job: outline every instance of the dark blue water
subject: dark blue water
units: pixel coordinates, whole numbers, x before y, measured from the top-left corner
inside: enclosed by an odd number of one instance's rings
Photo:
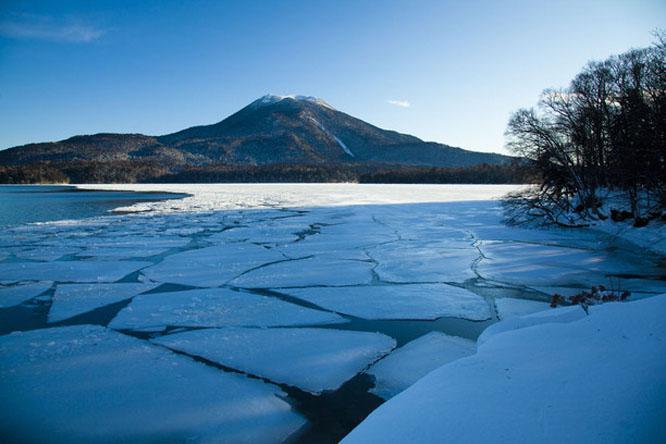
[[[130,205],[137,202],[143,202],[185,197],[185,195],[169,193],[144,193],[109,191],[95,191],[79,190],[71,186],[49,185],[0,185],[0,227],[33,222],[42,222],[69,219],[80,219],[107,214],[111,210],[118,207]]]

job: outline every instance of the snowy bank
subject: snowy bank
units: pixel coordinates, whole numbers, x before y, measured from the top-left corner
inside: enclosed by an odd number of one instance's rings
[[[628,303],[612,303],[591,307],[589,316],[566,323],[549,323],[548,317],[542,317],[545,323],[498,333],[479,346],[477,354],[440,367],[376,410],[344,439],[344,443],[389,442],[534,442],[547,443],[580,442],[591,443],[666,442],[666,294]]]

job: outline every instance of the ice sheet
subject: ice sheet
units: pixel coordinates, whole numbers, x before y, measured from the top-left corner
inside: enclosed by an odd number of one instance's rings
[[[166,258],[160,263],[144,270],[143,274],[150,279],[159,282],[167,282],[200,287],[211,287],[223,285],[235,277],[243,273],[269,263],[287,260],[279,251],[266,248],[252,244],[242,243],[238,244],[232,243],[191,250],[171,255]]]
[[[222,329],[204,329],[169,335],[155,339],[154,342],[190,354],[200,356],[228,367],[266,378],[272,381],[298,387],[309,392],[317,394],[327,390],[334,390],[372,363],[386,354],[396,345],[394,340],[382,334],[328,329],[300,328],[255,329],[249,328],[226,328]]]
[[[60,282],[111,282],[116,281],[131,273],[149,265],[149,262],[127,261],[65,261],[42,263],[34,262],[0,263],[0,282],[41,281],[46,280]]]
[[[438,332],[431,332],[403,346],[372,366],[367,372],[375,378],[375,387],[370,391],[385,399],[389,399],[407,388],[431,371],[445,364],[471,355],[476,352],[476,345],[474,341],[458,337],[451,336]]]
[[[47,290],[52,286],[52,282],[41,282],[39,283],[29,284],[12,286],[0,287],[0,308],[5,308],[17,305],[35,297]]]
[[[56,246],[52,247],[47,247],[42,246],[35,248],[22,248],[14,251],[15,256],[20,259],[24,259],[40,261],[52,261],[67,255],[75,254],[82,250],[78,248],[60,247]]]
[[[335,257],[317,256],[312,258],[276,263],[246,273],[230,281],[231,285],[248,288],[277,288],[315,286],[333,286],[369,284],[372,280],[372,272],[373,264],[366,261],[340,259]]]
[[[284,293],[312,303],[329,310],[367,319],[434,319],[445,316],[476,320],[489,319],[491,315],[488,305],[483,298],[467,290],[447,284],[416,284],[412,285],[391,285],[330,288],[311,288],[280,290]]]
[[[659,274],[658,269],[625,252],[621,258],[608,252],[556,246],[528,244],[520,242],[501,243],[484,243],[482,247],[485,258],[479,263],[478,271],[481,276],[495,281],[519,285],[540,286],[577,286],[587,288],[597,285],[604,285],[610,288],[617,279],[609,276],[616,274]]]
[[[410,283],[417,282],[463,282],[468,279],[476,277],[472,269],[472,264],[480,255],[477,249],[470,246],[463,248],[448,246],[444,243],[435,243],[422,241],[410,242],[405,241],[382,245],[369,250],[369,255],[380,264],[374,269],[381,279],[388,282]]]
[[[278,387],[234,374],[226,373],[150,344],[101,327],[84,325],[37,330],[0,336],[0,376],[2,383],[0,430],[7,442],[74,443],[153,442],[241,442],[280,443],[304,424],[305,420],[279,397],[286,396]]]
[[[226,289],[206,289],[139,295],[112,320],[109,326],[118,329],[140,329],[163,326],[200,327],[251,326],[261,327],[328,324],[343,323],[345,319],[333,313],[306,308],[271,297],[233,291]]]
[[[114,283],[110,284],[62,284],[57,286],[48,316],[48,322],[53,323],[93,310],[97,308],[130,298],[154,288],[160,284],[128,283]]]

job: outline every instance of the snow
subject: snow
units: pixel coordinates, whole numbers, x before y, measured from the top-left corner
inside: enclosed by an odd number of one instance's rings
[[[18,305],[39,295],[47,290],[52,286],[52,282],[38,282],[40,283],[2,287],[0,287],[0,308],[6,308]]]
[[[115,283],[113,284],[66,284],[58,285],[54,294],[51,307],[48,316],[48,323],[58,322],[95,309],[100,307],[131,298],[139,294],[155,288],[158,284],[130,283]]]
[[[389,399],[406,389],[431,371],[455,360],[472,355],[476,352],[476,346],[474,341],[458,337],[450,336],[440,332],[433,331],[401,347],[374,365],[365,372],[375,377],[375,387],[369,391],[385,399]]]
[[[96,261],[92,262],[80,261],[65,261],[61,262],[49,262],[45,263],[33,262],[0,263],[0,282],[10,282],[47,280],[61,282],[111,282],[116,281],[131,273],[152,264],[148,262],[128,261]]]
[[[524,299],[510,298],[495,298],[495,305],[499,319],[504,319],[533,313],[550,309],[550,304],[549,303]]]
[[[231,281],[230,284],[238,287],[253,288],[273,288],[300,287],[318,285],[325,285],[332,286],[369,284],[372,280],[372,272],[373,264],[369,262],[332,258],[324,256],[319,256],[300,260],[285,261],[276,263],[247,272]]]
[[[352,157],[355,157],[351,150],[349,149],[345,143],[336,136],[333,136],[334,139],[343,150],[347,154]]]
[[[284,293],[309,302],[326,309],[366,319],[435,319],[446,316],[474,320],[486,320],[491,316],[488,304],[483,298],[467,290],[446,284],[414,284],[416,285],[374,286],[364,286],[333,288],[316,288],[280,290]]]
[[[280,443],[304,425],[306,421],[282,399],[285,395],[278,387],[238,375],[224,372],[147,343],[101,327],[84,325],[37,330],[0,336],[0,377],[3,386],[0,398],[0,429],[8,441],[52,443],[171,442],[245,442]]]
[[[129,305],[119,312],[109,325],[113,329],[140,329],[164,326],[197,327],[250,326],[261,327],[330,324],[347,322],[345,319],[333,313],[310,309],[269,297],[218,288],[148,294],[136,296]]]
[[[161,263],[145,269],[143,273],[147,278],[159,282],[167,282],[202,287],[211,287],[223,285],[243,273],[269,263],[288,260],[278,250],[270,250],[253,244],[241,243],[231,243],[186,251],[168,256]]]
[[[226,328],[197,330],[165,336],[152,340],[154,342],[185,353],[202,357],[228,367],[265,378],[273,382],[287,384],[315,394],[328,390],[335,390],[348,380],[393,349],[395,341],[391,338],[382,334],[328,329],[300,328],[258,329],[246,328]]]
[[[343,443],[392,442],[434,443],[443,441],[478,443],[492,442],[587,443],[628,442],[663,442],[666,435],[666,377],[666,322],[666,294],[629,303],[610,303],[595,307],[589,316],[566,324],[549,323],[498,334],[479,347],[477,354],[440,367],[377,409],[344,439]]]
[[[523,188],[515,185],[426,185],[378,184],[92,184],[76,186],[82,189],[128,190],[144,192],[155,191],[190,194],[190,197],[165,201],[137,203],[129,207],[120,207],[113,210],[117,212],[145,212],[150,211],[156,214],[166,214],[176,212],[198,212],[241,209],[326,207],[366,205],[409,204],[441,202],[462,202],[481,201],[500,198],[506,194]],[[484,206],[471,205],[470,215],[478,218],[479,214],[483,214]]]
[[[286,95],[279,95],[267,94],[254,102],[250,105],[257,107],[276,103],[286,99],[292,99],[298,101],[305,101],[314,103],[329,109],[334,110],[334,108],[322,99],[316,97],[310,96],[292,94]]]
[[[321,130],[328,136],[334,139],[338,145],[342,148],[345,153],[352,157],[355,157],[353,153],[349,149],[339,138],[332,134],[325,128],[323,124],[313,117],[309,116],[308,119],[311,121]]]
[[[580,305],[575,305],[554,309],[550,309],[522,316],[510,317],[500,322],[493,324],[484,330],[477,340],[478,345],[482,344],[495,335],[507,331],[530,327],[545,323],[567,323],[579,320],[585,317],[586,313]]]

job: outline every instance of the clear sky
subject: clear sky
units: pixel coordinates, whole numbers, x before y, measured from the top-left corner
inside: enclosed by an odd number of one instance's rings
[[[353,0],[301,1],[150,1],[98,0],[16,1],[0,0],[0,149],[30,142],[59,140],[77,134],[104,132],[138,132],[157,136],[194,125],[218,122],[265,93],[319,96],[340,110],[379,126],[468,149],[503,152],[505,125],[512,110],[534,104],[543,88],[565,86],[586,61],[652,43],[652,30],[666,28],[666,0],[536,1]]]

